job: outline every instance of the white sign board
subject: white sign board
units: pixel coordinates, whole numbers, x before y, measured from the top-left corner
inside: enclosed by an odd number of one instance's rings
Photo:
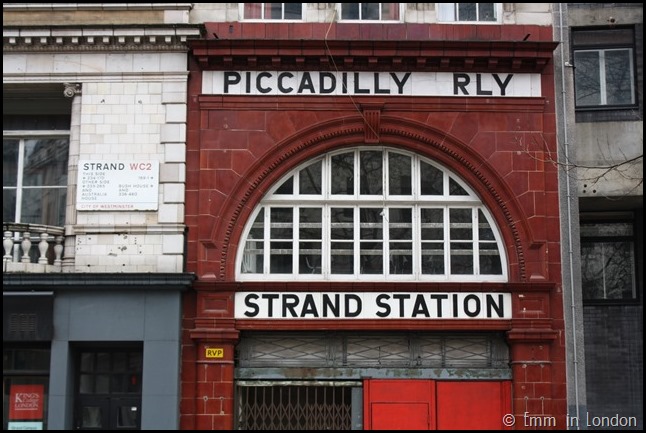
[[[469,97],[541,97],[541,75],[534,73],[477,73],[423,72],[339,72],[317,71],[203,71],[203,93],[218,95],[252,95],[305,96],[309,95],[326,96],[340,96],[344,95],[363,96],[446,96]]]
[[[8,430],[43,430],[43,422],[25,421],[18,422],[14,421],[8,421]]]
[[[121,160],[113,161],[97,160],[93,161],[81,160],[78,165],[77,210],[108,210],[112,211],[147,210],[158,210],[159,161],[129,161]]]
[[[411,292],[278,292],[236,292],[235,297],[235,319],[242,319],[512,319],[511,293],[502,293],[463,292],[457,293]]]

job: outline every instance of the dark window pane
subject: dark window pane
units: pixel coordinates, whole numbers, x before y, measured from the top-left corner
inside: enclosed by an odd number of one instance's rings
[[[293,239],[293,208],[270,208],[270,218],[271,222],[270,229],[270,235],[272,239]]]
[[[495,241],[495,237],[492,229],[490,225],[483,212],[480,209],[478,212],[479,225],[478,223],[478,236],[479,240],[483,241],[484,240]]]
[[[270,273],[292,273],[292,261],[293,251],[291,242],[271,242],[270,245],[271,249],[270,256]]]
[[[452,196],[465,196],[469,195],[467,191],[456,181],[452,178],[450,178],[449,181],[449,194]]]
[[[275,194],[288,195],[292,195],[293,193],[293,177],[291,177],[284,181],[283,184],[276,190]]]
[[[444,240],[444,232],[443,209],[421,209],[421,236],[422,240]]]
[[[384,20],[399,20],[399,3],[381,3],[382,14],[381,19]]]
[[[284,19],[291,19],[298,20],[302,19],[302,3],[284,3],[285,13]]]
[[[278,19],[282,19],[282,3],[266,3],[265,6],[266,11],[265,14],[265,18]]]
[[[360,208],[360,239],[383,239],[383,210],[380,208]]]
[[[360,274],[383,274],[383,242],[360,242],[360,259],[361,265]]]
[[[372,151],[360,152],[360,194],[365,195],[379,195],[383,193],[383,163],[382,152]]]
[[[411,159],[409,156],[391,153],[388,153],[388,167],[389,173],[388,177],[389,189],[389,194],[394,195],[410,195],[412,192],[412,176]]]
[[[3,189],[3,222],[15,222],[16,210],[16,196],[17,192],[16,189]]]
[[[350,195],[354,194],[354,153],[345,153],[343,154],[331,156],[331,190],[332,194]]]
[[[338,240],[352,240],[354,237],[354,227],[353,223],[354,219],[354,209],[350,208],[331,208],[331,238]]]
[[[632,77],[631,72],[632,72],[630,54],[630,50],[605,50],[605,57],[606,85],[607,105],[628,105],[633,103]]]
[[[440,275],[445,273],[444,266],[444,243],[432,243],[422,242],[422,274]]]
[[[635,262],[632,242],[610,242],[582,242],[581,253],[583,289],[584,299],[631,299],[635,297],[635,271],[634,266]]]
[[[472,243],[461,243],[451,242],[451,274],[473,274],[473,247]]]
[[[575,66],[575,82],[576,106],[592,106],[601,104],[600,70],[599,51],[579,51],[574,53]]]
[[[15,187],[17,184],[18,162],[19,152],[19,141],[12,139],[3,139],[3,187],[11,186]]]
[[[69,145],[68,139],[61,138],[59,139],[31,139],[25,140],[25,146],[23,182],[25,186],[67,186],[67,180],[68,149]]]
[[[457,3],[458,13],[458,21],[477,21],[476,12],[476,3]]]
[[[443,172],[435,167],[422,161],[420,164],[421,175],[420,173],[421,193],[423,195],[443,195]]]
[[[106,394],[110,393],[110,376],[106,374],[104,375],[99,375],[95,376],[95,388],[94,392],[100,394]]]
[[[25,188],[23,191],[21,217],[21,222],[50,225],[62,227],[64,224],[66,201],[66,196],[67,192],[66,188]]]
[[[101,407],[86,406],[82,408],[82,428],[102,428],[102,412]]]
[[[299,239],[322,239],[322,208],[299,208]]]
[[[494,243],[480,243],[479,246],[480,274],[485,275],[498,275],[502,274],[502,265],[500,256],[497,245]]]
[[[117,411],[118,415],[117,420],[117,428],[137,428],[138,408],[135,406],[120,406]]]
[[[341,18],[345,20],[359,20],[359,3],[342,3],[341,5],[342,11]]]
[[[354,247],[352,242],[331,242],[331,274],[354,274]]]
[[[361,20],[379,20],[379,3],[361,3]]]
[[[495,10],[495,3],[478,3],[478,21],[496,21]]]
[[[322,185],[322,162],[319,161],[300,171],[299,178],[299,194],[305,194],[320,195],[322,191],[321,187]]]
[[[449,231],[451,240],[469,240],[473,239],[473,233],[472,229],[473,225],[472,220],[472,209],[449,209]]]

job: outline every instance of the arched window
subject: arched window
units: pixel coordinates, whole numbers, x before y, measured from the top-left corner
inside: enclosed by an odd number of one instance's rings
[[[462,180],[442,166],[416,154],[388,148],[362,148],[331,152],[302,165],[278,182],[256,207],[244,231],[236,265],[238,281],[338,280],[342,281],[507,281],[507,262],[500,235],[490,214],[476,195]]]

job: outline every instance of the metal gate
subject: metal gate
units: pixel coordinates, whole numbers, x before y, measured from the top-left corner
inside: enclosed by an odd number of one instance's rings
[[[352,386],[361,385],[353,382],[316,382],[312,381],[304,382],[265,382],[255,381],[237,383],[238,401],[238,422],[237,428],[243,430],[350,430],[352,426]]]

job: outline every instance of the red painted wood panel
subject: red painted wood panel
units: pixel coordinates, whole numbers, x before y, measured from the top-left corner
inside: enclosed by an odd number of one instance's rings
[[[443,430],[473,430],[506,429],[502,421],[506,414],[512,413],[511,404],[511,381],[437,381],[436,385],[437,393],[437,428]]]
[[[364,381],[364,424],[366,429],[379,430],[419,430],[433,429],[435,425],[435,383],[431,380],[387,379],[374,379]]]

